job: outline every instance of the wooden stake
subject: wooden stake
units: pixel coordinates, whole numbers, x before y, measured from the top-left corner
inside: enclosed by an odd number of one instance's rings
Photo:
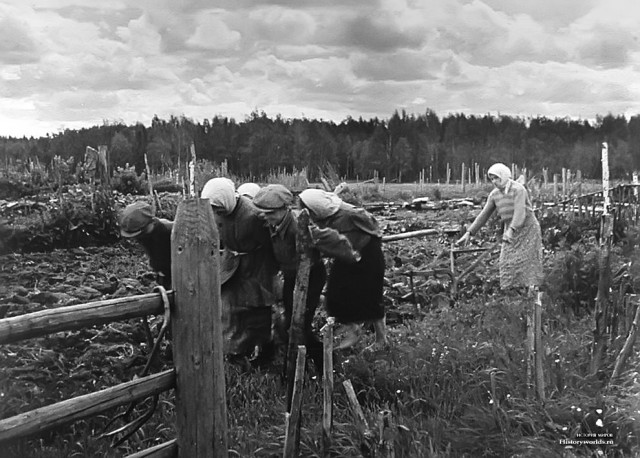
[[[638,328],[640,321],[640,306],[637,306],[635,316],[630,328],[626,341],[616,360],[613,372],[609,383],[612,384],[619,376],[626,360],[631,353],[637,336]]]
[[[350,380],[344,380],[343,383],[349,404],[351,410],[354,417],[355,426],[358,430],[363,438],[367,438],[370,433],[368,424],[361,407],[358,401],[352,384]]]
[[[535,356],[535,352],[534,309],[527,299],[526,310],[526,351],[525,353],[527,358],[526,371],[527,394],[529,398],[533,397],[535,383],[534,378]]]
[[[283,458],[291,458],[298,457],[299,453],[299,441],[301,417],[302,395],[304,383],[304,379],[306,355],[306,347],[302,346],[298,347],[296,363],[295,377],[295,381],[291,405],[290,409],[285,416],[286,420],[284,452]]]
[[[542,318],[542,311],[541,292],[535,291],[536,296],[534,304],[535,340],[535,352],[536,392],[538,400],[545,402],[545,387],[543,367],[543,357],[544,351],[542,343],[542,328],[541,324]]]
[[[461,181],[462,191],[464,194],[465,190],[465,165],[463,162],[461,165]]]
[[[320,330],[323,334],[323,414],[322,418],[323,440],[323,456],[327,457],[330,456],[330,449],[332,442],[333,396],[334,384],[333,361],[333,335],[334,317],[329,317],[326,325]]]
[[[598,372],[600,368],[602,358],[606,350],[606,335],[608,323],[607,317],[609,305],[611,272],[610,271],[610,263],[611,249],[613,238],[613,219],[609,211],[610,204],[609,191],[608,146],[605,141],[602,145],[603,188],[604,206],[601,222],[601,226],[598,291],[596,299],[596,305],[594,313],[594,321],[592,354],[591,365],[591,373],[594,374]]]
[[[150,169],[146,153],[144,153],[144,159],[147,176],[147,179],[149,191],[150,200],[151,198],[152,211],[155,216],[156,212],[156,204],[154,192],[152,182]]]
[[[298,267],[297,271],[293,297],[293,307],[291,321],[289,331],[289,338],[285,371],[287,383],[287,409],[290,410],[294,386],[294,381],[296,370],[295,362],[299,351],[298,347],[304,344],[304,329],[305,313],[309,280],[309,274],[311,266],[310,253],[312,244],[310,234],[307,229],[310,223],[308,210],[303,209],[298,217],[298,225],[299,229],[296,238],[296,247],[298,258]]]
[[[454,242],[451,242],[450,251],[450,268],[452,276],[451,292],[454,294],[457,293],[457,282],[455,270],[455,252],[454,248],[455,244]]]
[[[189,177],[190,185],[189,192],[191,198],[196,197],[196,179],[195,175],[196,157],[195,146],[193,142],[190,147],[191,156],[191,160],[189,163]]]
[[[396,430],[392,418],[392,414],[390,410],[381,410],[378,415],[378,424],[380,441],[379,442],[379,456],[382,458],[395,458],[395,444]]]

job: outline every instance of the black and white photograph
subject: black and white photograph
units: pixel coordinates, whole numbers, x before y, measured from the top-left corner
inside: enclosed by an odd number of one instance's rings
[[[284,457],[443,458],[501,457],[616,458],[640,456],[640,163],[640,3],[633,0],[112,0],[0,0],[0,458]]]

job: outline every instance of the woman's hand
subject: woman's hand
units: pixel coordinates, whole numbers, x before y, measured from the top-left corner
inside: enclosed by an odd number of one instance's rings
[[[465,232],[465,233],[459,240],[455,242],[456,245],[460,245],[463,244],[463,246],[466,246],[469,242],[471,235],[469,232]]]
[[[514,236],[514,232],[512,228],[510,227],[509,227],[504,231],[503,235],[502,240],[504,243],[512,243],[513,241]]]

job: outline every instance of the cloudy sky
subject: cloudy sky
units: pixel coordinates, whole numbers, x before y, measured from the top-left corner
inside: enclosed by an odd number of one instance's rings
[[[418,114],[432,108],[441,117],[451,113],[588,118],[609,113],[629,115],[640,114],[640,0],[147,0],[0,0],[0,135],[35,136],[116,121],[149,124],[154,114],[166,119],[172,114],[200,121],[220,114],[241,121],[255,109],[271,116],[319,118],[339,122],[348,116],[388,119],[396,109]]]

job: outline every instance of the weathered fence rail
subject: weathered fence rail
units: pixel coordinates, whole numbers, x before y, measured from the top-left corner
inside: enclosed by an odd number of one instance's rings
[[[166,391],[175,387],[175,370],[168,370],[163,372],[144,377],[96,392],[73,398],[17,415],[0,421],[0,442],[8,441],[42,432],[65,424],[92,417],[104,411]]]
[[[640,201],[639,194],[640,184],[630,183],[625,183],[609,188],[607,195],[609,203],[609,209],[614,215],[615,221],[624,220],[634,224],[638,224]],[[604,190],[578,195],[561,201],[556,204],[562,207],[562,211],[583,216],[589,216],[593,217],[600,216],[605,212],[605,194]],[[556,205],[555,203],[546,204],[550,206]]]
[[[8,318],[0,320],[0,344],[5,344],[27,339],[40,337],[57,332],[76,330],[91,326],[163,313],[163,302],[160,292],[142,295],[126,297],[50,309]],[[169,292],[168,297],[173,307],[173,292]]]

